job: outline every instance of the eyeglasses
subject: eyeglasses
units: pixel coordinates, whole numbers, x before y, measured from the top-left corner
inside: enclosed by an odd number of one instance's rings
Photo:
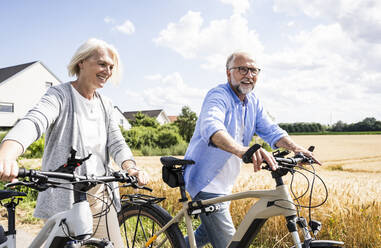
[[[246,76],[248,73],[250,71],[252,75],[257,76],[261,70],[262,69],[257,68],[253,68],[241,66],[237,67],[233,67],[228,70],[237,69],[238,69],[239,73],[243,76]]]

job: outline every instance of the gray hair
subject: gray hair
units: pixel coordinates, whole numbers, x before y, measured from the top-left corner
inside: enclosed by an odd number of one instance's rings
[[[118,53],[114,46],[111,45],[102,40],[94,38],[90,38],[77,49],[70,62],[67,67],[69,76],[79,76],[80,69],[78,64],[82,61],[92,56],[96,50],[101,48],[106,49],[112,54],[114,65],[112,72],[112,76],[111,76],[110,80],[115,83],[119,83],[121,75],[121,65]]]
[[[227,70],[232,67],[233,67],[233,65],[237,56],[244,56],[251,57],[251,54],[247,52],[243,51],[237,51],[235,52],[234,52],[230,55],[229,56],[227,59],[226,64],[226,68]]]

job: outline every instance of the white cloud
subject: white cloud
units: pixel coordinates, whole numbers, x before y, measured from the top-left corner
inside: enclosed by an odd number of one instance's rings
[[[231,4],[233,7],[233,13],[236,15],[244,14],[250,7],[250,5],[249,0],[221,0],[221,2],[227,4]]]
[[[333,115],[334,121],[341,120],[348,122],[355,122],[364,119],[364,110],[368,113],[379,113],[377,104],[370,104],[377,102],[381,92],[380,82],[381,74],[369,68],[369,57],[364,59],[366,48],[370,48],[369,43],[354,40],[338,23],[328,25],[319,25],[309,31],[302,31],[295,35],[289,37],[290,45],[280,53],[266,55],[266,69],[261,76],[258,87],[259,94],[265,102],[273,116],[280,120],[286,120],[290,122],[303,121],[314,121],[326,124],[330,122],[330,116]]]
[[[105,17],[104,20],[105,23],[114,23],[115,21],[113,18],[109,17]]]
[[[295,26],[295,22],[293,21],[291,21],[287,23],[288,28],[289,27],[291,27]]]
[[[135,27],[133,23],[129,20],[127,20],[121,25],[115,26],[114,29],[120,32],[128,35],[134,33],[135,31]]]
[[[221,0],[222,3],[231,4],[234,10],[232,15],[228,18],[214,20],[206,22],[201,13],[190,11],[176,22],[169,23],[154,40],[157,45],[169,48],[187,59],[200,59],[202,69],[223,71],[226,58],[231,52],[238,49],[247,50],[255,55],[264,69],[256,89],[270,111],[279,120],[286,120],[290,122],[301,121],[314,121],[328,124],[332,115],[334,121],[340,119],[346,122],[362,121],[364,112],[380,115],[379,104],[379,99],[381,92],[379,67],[381,69],[381,32],[380,9],[381,3],[369,0],[361,1],[339,0],[334,4],[329,4],[325,1],[315,0],[291,0],[286,2],[279,0],[274,0],[274,10],[292,15],[304,14],[304,18],[313,19],[308,25],[298,25],[299,17],[285,24],[298,32],[294,35],[287,34],[287,39],[275,54],[270,47],[260,41],[259,36],[255,30],[249,28],[248,21],[244,16],[247,10],[246,4],[250,1],[243,2],[228,0]],[[321,23],[308,30],[296,30],[302,26],[308,27],[313,22]],[[164,99],[155,99],[152,97],[150,101],[158,103]],[[147,99],[150,91],[145,91]]]
[[[284,12],[294,16],[300,12],[312,18],[319,18],[321,17],[330,19],[334,22],[338,22],[346,32],[350,34],[353,39],[363,39],[368,42],[373,43],[381,43],[381,2],[377,0],[364,0],[360,1],[356,0],[338,0],[333,3],[335,4],[330,4],[325,1],[317,0],[291,0],[287,1],[279,0],[275,0],[273,8],[275,12]]]
[[[161,31],[159,36],[153,40],[158,45],[166,47],[174,50],[185,58],[200,58],[205,62],[200,66],[205,69],[213,69],[224,70],[225,60],[229,54],[236,50],[245,50],[255,55],[256,59],[260,60],[263,52],[263,46],[260,41],[257,32],[249,29],[247,19],[239,15],[233,15],[228,19],[213,20],[209,23],[203,26],[204,20],[201,16],[201,13],[190,11],[180,19],[178,23],[169,23],[165,29]]]
[[[196,56],[195,51],[198,46],[200,29],[203,22],[200,12],[196,12],[188,11],[188,13],[180,19],[178,23],[169,23],[166,29],[160,31],[159,37],[155,38],[154,41],[156,44],[166,46],[171,48],[186,58],[192,58]]]
[[[161,79],[164,77],[160,74],[155,74],[153,75],[146,75],[144,78],[144,79],[152,81],[156,81]]]
[[[193,88],[186,84],[178,71],[165,76],[158,75],[148,76],[144,78],[151,80],[155,77],[155,81],[160,80],[157,82],[151,83],[149,87],[145,87],[142,91],[137,92],[127,91],[126,93],[131,104],[130,106],[137,104],[136,108],[141,109],[154,109],[163,108],[167,114],[172,114],[176,115],[180,113],[182,106],[188,105],[193,111],[198,112],[200,111],[202,102],[207,90],[202,89]]]

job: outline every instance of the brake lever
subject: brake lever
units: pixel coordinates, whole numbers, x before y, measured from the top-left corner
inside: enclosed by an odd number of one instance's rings
[[[28,186],[24,183],[26,182],[20,181],[16,181],[18,182],[9,183],[5,184],[5,188],[9,188],[17,186]]]
[[[38,182],[21,181],[17,181],[19,182],[9,183],[4,186],[7,187],[23,186],[34,189],[40,192],[44,191],[50,187],[52,188],[56,186],[54,184],[50,185],[49,183],[49,185],[45,183],[43,184],[38,184]]]

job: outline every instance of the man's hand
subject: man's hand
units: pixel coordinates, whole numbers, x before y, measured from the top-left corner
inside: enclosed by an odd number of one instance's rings
[[[278,168],[277,162],[276,161],[272,154],[268,152],[264,149],[263,148],[259,148],[253,155],[252,157],[254,172],[261,170],[261,164],[265,161],[266,161],[270,168],[274,171]]]
[[[322,165],[321,162],[318,161],[314,156],[313,152],[311,152],[304,148],[299,146],[295,146],[297,147],[292,151],[296,154],[299,154],[300,153],[310,158],[317,163],[317,164]]]
[[[252,160],[254,172],[261,170],[261,166],[264,161],[268,164],[270,168],[274,171],[278,168],[278,165],[275,159],[272,154],[266,151],[266,150],[259,146],[259,149],[254,152],[251,158]],[[250,148],[246,147],[241,147],[240,151],[236,155],[241,158],[242,158],[245,153],[247,153]],[[248,159],[244,159],[245,162],[251,161]]]
[[[277,147],[281,147],[293,152],[296,154],[301,153],[307,157],[308,157],[315,161],[317,164],[322,165],[314,156],[313,153],[302,147],[298,145],[288,136],[285,136],[281,138],[276,144]]]

